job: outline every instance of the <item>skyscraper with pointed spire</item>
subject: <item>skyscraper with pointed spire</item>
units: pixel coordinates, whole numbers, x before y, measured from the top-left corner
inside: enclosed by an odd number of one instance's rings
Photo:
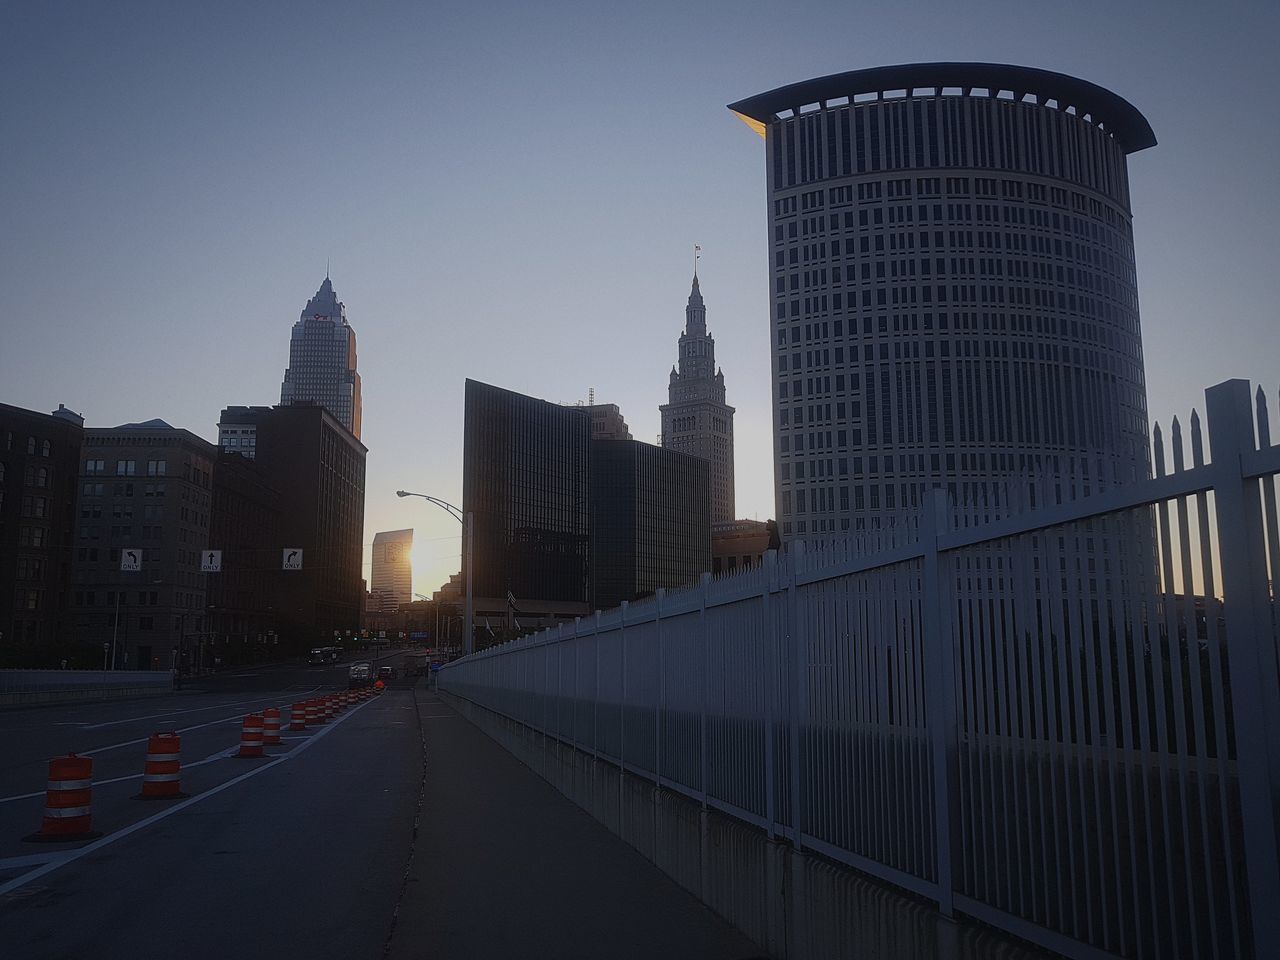
[[[345,316],[345,305],[337,298],[328,273],[315,296],[308,301],[291,333],[289,365],[285,372],[281,394],[281,406],[316,404],[324,407],[359,440],[361,430],[361,384],[357,368],[356,337]]]
[[[696,271],[686,309],[686,327],[680,337],[678,366],[672,368],[669,384],[669,402],[660,407],[662,422],[662,446],[711,461],[710,475],[711,523],[731,521],[735,518],[733,429],[734,408],[727,404],[723,372],[716,367],[714,338],[706,331],[706,311]]]

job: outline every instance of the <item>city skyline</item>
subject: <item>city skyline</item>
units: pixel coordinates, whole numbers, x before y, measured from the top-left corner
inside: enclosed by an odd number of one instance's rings
[[[741,95],[825,73],[918,60],[990,60],[1059,69],[1118,91],[1151,119],[1162,145],[1132,160],[1134,221],[1151,420],[1187,415],[1203,386],[1234,375],[1270,384],[1280,348],[1269,334],[1278,285],[1265,253],[1277,203],[1267,168],[1278,132],[1255,121],[1248,98],[1219,96],[1222,89],[1265,89],[1274,72],[1263,41],[1277,31],[1274,10],[1224,20],[1209,31],[1187,9],[1094,7],[1109,31],[1096,37],[1089,15],[992,3],[985,17],[937,6],[909,32],[895,19],[815,4],[808,12],[831,26],[829,38],[770,36],[764,10],[744,10],[730,31],[718,31],[712,9],[638,24],[638,12],[582,18],[556,7],[543,21],[513,9],[510,37],[490,38],[482,17],[457,13],[432,30],[413,19],[369,25],[334,14],[307,24],[265,11],[254,37],[241,38],[232,12],[204,11],[194,28],[168,22],[142,40],[104,13],[88,12],[73,26],[37,10],[15,15],[16,54],[0,71],[27,95],[0,106],[21,145],[5,159],[10,216],[0,231],[0,274],[9,302],[1,369],[8,404],[45,411],[64,401],[98,428],[155,415],[213,441],[219,410],[230,403],[274,403],[283,364],[282,331],[328,256],[360,327],[370,454],[366,529],[418,526],[414,588],[427,593],[458,569],[458,539],[448,517],[418,517],[393,498],[397,487],[420,488],[454,502],[461,501],[459,386],[467,374],[543,394],[544,367],[574,351],[558,400],[584,399],[589,387],[627,413],[635,437],[656,436],[662,376],[671,364],[667,305],[688,290],[688,244],[702,243],[701,273],[715,293],[721,360],[734,385],[738,515],[772,517],[767,248],[761,227],[759,142],[723,109]],[[460,133],[428,120],[464,92],[499,97],[514,88],[545,108],[489,126],[485,110],[463,111]],[[321,75],[295,68],[337,29],[369,68]],[[211,46],[236,69],[198,78],[179,67]],[[234,295],[234,307],[198,294],[211,271]],[[478,324],[490,349],[461,358],[461,340]],[[500,142],[524,141],[515,180]],[[391,92],[406,85],[430,91],[425,105]],[[517,256],[492,270],[495,237]],[[187,345],[181,362],[158,362],[179,337]],[[104,244],[89,223],[110,223],[119,243]],[[568,23],[601,42],[570,45]],[[208,106],[195,121],[184,108],[192,98]],[[242,118],[245,95],[264,92]]]

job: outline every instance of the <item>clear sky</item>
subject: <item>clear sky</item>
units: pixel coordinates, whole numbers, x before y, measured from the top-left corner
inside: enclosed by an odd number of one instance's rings
[[[1139,282],[1151,416],[1162,421],[1202,403],[1203,387],[1232,376],[1276,386],[1280,371],[1277,157],[1280,5],[1268,2],[1123,2],[703,3],[120,3],[5,3],[0,22],[0,401],[49,411],[62,401],[98,426],[159,417],[213,440],[223,405],[278,403],[291,325],[324,277],[326,259],[358,337],[368,463],[366,531],[415,527],[416,590],[427,592],[458,568],[458,524],[425,502],[394,498],[400,486],[460,501],[463,379],[468,375],[550,400],[618,402],[637,439],[654,440],[690,284],[692,244],[702,244],[701,284],[736,420],[738,515],[772,516],[765,185],[762,142],[725,109],[726,103],[790,82],[849,69],[923,60],[986,60],[1038,66],[1087,78],[1125,96],[1150,118],[1160,145],[1130,158]]]

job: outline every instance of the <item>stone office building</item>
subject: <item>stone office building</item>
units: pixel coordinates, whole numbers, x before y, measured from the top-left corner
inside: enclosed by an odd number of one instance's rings
[[[156,419],[111,428],[86,428],[80,461],[76,525],[73,539],[72,598],[76,637],[97,651],[104,650],[108,666],[144,670],[189,665],[200,636],[206,633],[207,575],[201,572],[201,552],[209,546],[212,480],[217,456],[216,447],[187,430]]]

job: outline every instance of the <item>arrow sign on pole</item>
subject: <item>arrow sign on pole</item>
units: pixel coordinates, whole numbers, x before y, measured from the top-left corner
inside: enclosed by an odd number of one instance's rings
[[[302,556],[303,552],[301,548],[285,548],[282,552],[282,570],[302,570]]]
[[[120,570],[123,572],[139,572],[141,569],[141,559],[142,551],[137,549],[129,548],[122,548],[120,555]]]
[[[217,573],[221,571],[222,554],[222,550],[204,550],[201,555],[201,572],[206,573]]]

